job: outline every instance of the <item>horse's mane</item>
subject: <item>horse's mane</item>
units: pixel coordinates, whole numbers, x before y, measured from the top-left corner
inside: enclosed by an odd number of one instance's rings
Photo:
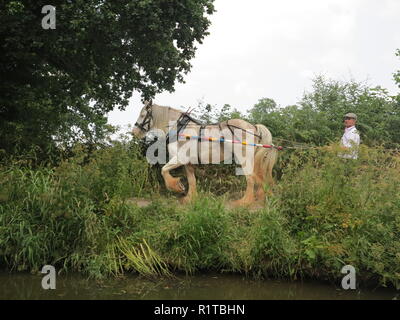
[[[166,106],[162,106],[154,104],[153,104],[152,108],[153,112],[153,119],[154,123],[153,126],[166,132],[168,131],[169,120],[170,121],[175,121],[179,118],[181,114],[185,112],[185,111]]]

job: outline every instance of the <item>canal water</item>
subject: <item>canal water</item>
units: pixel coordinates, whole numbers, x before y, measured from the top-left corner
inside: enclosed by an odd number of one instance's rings
[[[44,290],[41,285],[43,274],[36,275],[21,273],[14,273],[0,272],[0,300],[17,299],[48,299],[52,300],[79,299],[99,299],[114,300],[119,299],[150,300],[211,300],[216,299],[265,300],[286,299],[295,300],[299,299],[314,300],[324,299],[359,300],[387,300],[400,299],[400,291],[386,288],[374,288],[350,290],[342,290],[339,285],[326,284],[318,282],[290,282],[274,280],[253,280],[240,275],[220,274],[207,274],[192,276],[176,276],[176,278],[151,280],[132,275],[117,279],[109,279],[100,281],[90,280],[78,274],[63,276],[59,274],[56,278],[56,290]]]

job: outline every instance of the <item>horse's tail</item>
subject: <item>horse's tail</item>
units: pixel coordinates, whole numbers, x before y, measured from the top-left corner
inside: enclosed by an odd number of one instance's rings
[[[278,154],[277,149],[273,148],[269,148],[257,147],[254,159],[254,173],[256,177],[258,182],[263,185],[266,178],[269,185],[273,185],[274,181],[272,175],[272,171],[275,164],[277,160]],[[261,124],[256,125],[257,130],[257,134],[260,135],[260,143],[265,144],[272,145],[272,136],[268,128]]]

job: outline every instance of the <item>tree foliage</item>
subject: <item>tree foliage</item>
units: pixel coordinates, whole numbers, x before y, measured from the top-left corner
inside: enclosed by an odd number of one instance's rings
[[[399,69],[396,73],[395,71],[394,78],[395,82],[396,82],[400,89],[400,71]],[[399,48],[396,52],[396,57],[397,55],[400,59],[400,50]]]
[[[398,101],[396,97],[390,96],[387,90],[379,86],[373,87],[353,81],[344,82],[328,79],[318,75],[313,81],[313,87],[311,91],[306,93],[298,104],[281,108],[271,99],[261,99],[249,112],[249,120],[255,123],[262,123],[270,129],[274,137],[297,142],[315,145],[322,145],[339,140],[343,132],[343,116],[349,112],[355,112],[358,116],[357,126],[361,134],[362,143],[373,145],[383,144],[387,147],[400,147],[400,110]]]
[[[146,99],[163,90],[173,91],[175,82],[182,82],[185,74],[191,70],[190,60],[194,57],[197,43],[201,43],[210,24],[208,15],[214,13],[213,0],[156,0],[116,1],[88,0],[66,1],[55,0],[50,3],[56,7],[56,29],[42,29],[41,22],[45,15],[41,13],[42,7],[48,3],[30,0],[20,1],[10,1],[0,0],[0,44],[2,52],[0,56],[0,127],[1,140],[0,148],[10,152],[17,146],[22,149],[35,145],[43,147],[54,142],[54,137],[75,137],[78,132],[87,138],[101,136],[105,121],[104,115],[116,107],[125,108],[133,91],[138,89]]]

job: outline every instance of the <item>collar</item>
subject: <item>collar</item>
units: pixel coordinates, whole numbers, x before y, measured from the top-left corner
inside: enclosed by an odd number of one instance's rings
[[[352,126],[348,128],[345,128],[345,131],[346,133],[353,129],[355,129],[355,126]]]

